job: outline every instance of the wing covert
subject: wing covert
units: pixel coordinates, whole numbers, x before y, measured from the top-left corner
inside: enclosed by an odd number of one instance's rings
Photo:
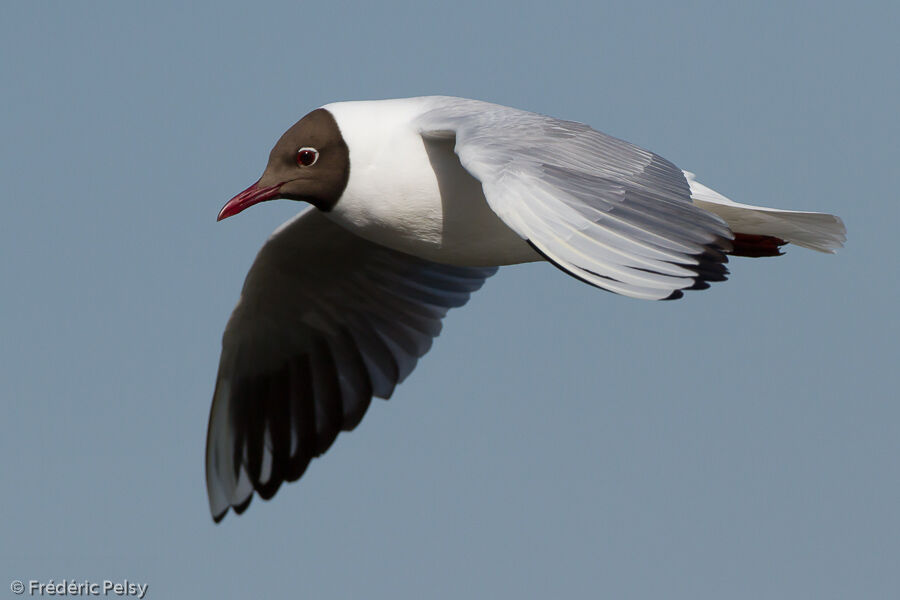
[[[708,287],[708,281],[724,280],[727,274],[725,264],[733,235],[724,220],[691,204],[690,189],[682,171],[662,157],[581,124],[478,101],[438,96],[416,123],[423,137],[456,138],[455,150],[464,168],[481,181],[487,202],[500,218],[553,264],[579,279],[613,292],[644,299],[680,298],[681,290]]]

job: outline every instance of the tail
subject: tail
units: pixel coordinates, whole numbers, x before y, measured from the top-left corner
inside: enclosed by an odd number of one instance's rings
[[[723,218],[735,234],[733,254],[745,256],[768,256],[781,254],[777,246],[789,243],[826,253],[834,253],[846,241],[846,230],[841,218],[830,214],[773,209],[736,203],[696,181],[694,174],[686,171],[684,173],[690,187],[691,197],[694,204]]]

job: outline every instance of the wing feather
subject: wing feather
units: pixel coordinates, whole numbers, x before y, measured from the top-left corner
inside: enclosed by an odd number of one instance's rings
[[[206,459],[207,486],[212,516],[217,522],[233,507],[238,514],[247,508],[255,490],[264,500],[272,497],[284,481],[294,481],[304,473],[311,459],[327,451],[340,431],[352,430],[360,421],[374,396],[385,398],[409,375],[441,330],[441,320],[450,308],[463,305],[497,268],[468,268],[437,264],[379,246],[352,235],[311,208],[277,230],[262,249],[249,272],[241,296],[223,335],[223,346],[209,422]]]
[[[723,280],[727,274],[726,264],[733,234],[722,218],[692,205],[688,183],[682,171],[662,157],[581,124],[473,100],[435,96],[416,124],[423,138],[455,139],[455,150],[464,168],[481,182],[488,203],[498,216],[552,263],[573,276],[609,291],[645,299],[666,299],[680,296],[679,290],[706,287],[706,282]]]

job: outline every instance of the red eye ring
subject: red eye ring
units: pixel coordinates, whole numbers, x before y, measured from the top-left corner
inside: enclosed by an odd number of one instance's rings
[[[319,157],[319,153],[315,148],[307,147],[303,147],[298,150],[296,157],[297,166],[308,167],[314,165],[317,161]]]

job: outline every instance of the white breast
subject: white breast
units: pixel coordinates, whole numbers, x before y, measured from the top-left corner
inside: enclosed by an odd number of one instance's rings
[[[453,150],[453,140],[425,142],[411,123],[426,108],[423,99],[335,103],[323,107],[332,113],[349,148],[350,174],[345,191],[328,217],[349,230],[371,241],[433,261],[470,266],[511,264],[541,259],[527,243],[501,221],[486,203],[480,183],[462,168]]]

